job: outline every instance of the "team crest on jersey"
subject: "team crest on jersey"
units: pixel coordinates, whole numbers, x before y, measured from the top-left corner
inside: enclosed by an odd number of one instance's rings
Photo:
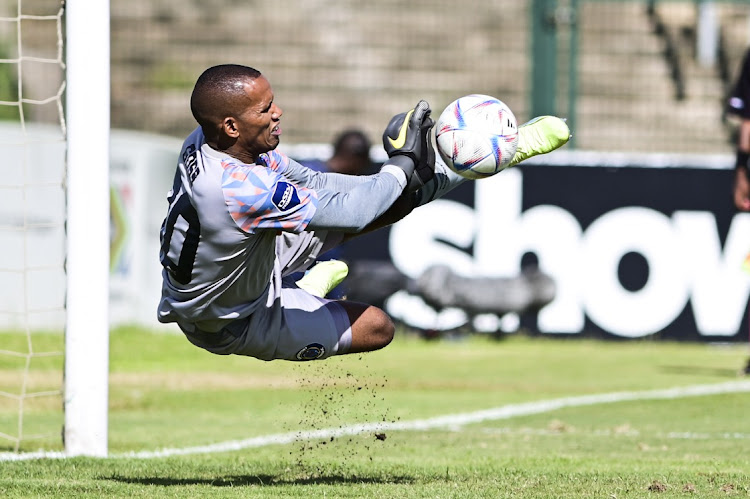
[[[304,361],[311,360],[315,360],[321,358],[325,353],[325,349],[322,344],[317,343],[313,343],[301,349],[296,355],[296,359]]]
[[[295,186],[289,183],[281,181],[276,184],[276,187],[272,199],[275,206],[281,210],[284,211],[288,210],[300,204],[300,200]]]

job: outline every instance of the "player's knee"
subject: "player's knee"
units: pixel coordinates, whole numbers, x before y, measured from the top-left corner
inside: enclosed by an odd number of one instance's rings
[[[354,353],[371,351],[383,348],[391,342],[395,333],[395,325],[389,316],[382,310],[374,306],[351,302],[342,302],[346,304],[352,328],[352,339],[349,353]]]
[[[368,315],[366,339],[366,350],[376,350],[386,347],[392,340],[395,333],[395,325],[389,316],[383,311],[375,307],[368,308]]]
[[[393,340],[395,333],[395,325],[389,316],[383,312],[381,312],[379,321],[374,330],[374,335],[375,349],[383,348],[389,344]]]

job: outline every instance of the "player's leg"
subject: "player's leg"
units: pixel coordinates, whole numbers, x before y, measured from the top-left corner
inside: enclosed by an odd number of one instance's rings
[[[534,156],[551,152],[567,143],[571,136],[570,130],[565,120],[554,116],[540,116],[525,123],[519,127],[519,139],[515,155],[509,164],[509,168],[515,165]]]
[[[275,251],[281,276],[285,277],[291,274],[305,271],[315,263],[318,257],[339,244],[343,238],[343,234],[329,231],[305,231],[300,233],[282,232],[275,239]]]
[[[329,300],[321,300],[346,277],[349,268],[344,262],[333,260],[318,263],[310,268],[306,275],[294,283],[299,289],[295,289],[289,281],[282,290],[283,316],[284,328],[279,333],[279,348],[272,354],[274,358],[282,358],[290,360],[309,360],[347,353],[357,353],[375,350],[385,347],[393,338],[395,326],[386,313],[376,307],[356,302]],[[305,266],[305,262],[311,261],[311,256],[323,253],[342,239],[342,234],[321,231],[317,233],[307,232],[300,234],[284,233],[278,237],[276,248],[282,275]],[[268,351],[265,347],[253,346],[242,350],[249,356],[254,351]],[[255,315],[267,313],[259,310]]]
[[[276,359],[299,361],[322,359],[330,356],[371,351],[385,347],[393,339],[395,327],[390,318],[381,309],[363,303],[322,299],[312,295],[289,281],[279,291],[278,297],[246,318],[235,320],[218,333],[184,332],[192,343],[213,353],[223,355],[231,354],[248,356],[268,361]]]
[[[333,354],[341,354],[366,352],[380,349],[386,346],[392,341],[395,331],[395,326],[390,318],[384,311],[377,307],[359,302],[339,300],[332,300],[326,305],[326,309],[333,315],[338,342]],[[309,270],[305,277],[295,283],[301,288],[316,297],[323,298],[344,279],[348,272],[348,267],[344,262],[333,260],[318,263]]]
[[[392,341],[395,331],[395,325],[389,316],[382,310],[374,306],[356,302],[344,301],[337,302],[345,310],[350,324],[351,332],[350,346],[348,351],[338,353],[357,353],[377,350],[385,347]]]
[[[302,278],[296,281],[296,285],[313,295],[324,299],[329,293],[341,283],[348,274],[348,266],[345,262],[338,260],[325,260],[317,263],[308,270]]]
[[[508,166],[513,166],[532,157],[551,152],[568,142],[571,135],[565,120],[552,116],[541,116],[519,126],[519,139],[516,153]],[[416,198],[415,206],[423,205],[441,197],[467,180],[453,171],[438,157],[435,164],[435,177],[414,194]]]
[[[395,330],[395,326],[387,314],[377,307],[363,303],[346,301],[336,301],[336,303],[345,310],[347,320],[350,326],[350,335],[349,348],[345,352],[338,348],[336,353],[359,353],[380,349],[388,345],[393,338]],[[296,282],[297,286],[315,296],[323,298],[345,278],[348,272],[348,266],[342,261],[333,260],[316,263],[302,279]]]

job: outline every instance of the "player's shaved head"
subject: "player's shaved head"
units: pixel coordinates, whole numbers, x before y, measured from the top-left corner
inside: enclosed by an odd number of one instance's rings
[[[224,119],[243,107],[239,104],[246,100],[245,83],[261,76],[260,71],[247,66],[227,64],[214,66],[204,71],[198,79],[193,90],[190,103],[193,116],[203,129],[207,136],[213,136],[218,129]]]

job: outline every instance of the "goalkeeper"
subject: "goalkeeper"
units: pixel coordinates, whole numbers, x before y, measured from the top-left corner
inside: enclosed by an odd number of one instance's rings
[[[185,139],[168,199],[168,210],[161,229],[162,296],[158,308],[158,321],[176,323],[191,343],[217,354],[241,354],[261,359],[312,360],[334,355],[370,351],[385,347],[393,338],[395,326],[384,310],[363,303],[324,299],[325,294],[342,280],[347,270],[333,264],[315,266],[299,283],[287,276],[308,268],[320,254],[351,237],[394,223],[421,205],[436,199],[466,180],[436,161],[431,143],[432,113],[426,101],[420,101],[413,109],[393,117],[383,133],[384,145],[389,157],[378,173],[364,177],[312,171],[275,150],[280,141],[282,113],[267,79],[255,69],[235,64],[210,67],[197,80],[191,98],[191,110],[199,126]],[[519,146],[513,164],[564,145],[570,134],[563,120],[547,116],[520,128]]]

